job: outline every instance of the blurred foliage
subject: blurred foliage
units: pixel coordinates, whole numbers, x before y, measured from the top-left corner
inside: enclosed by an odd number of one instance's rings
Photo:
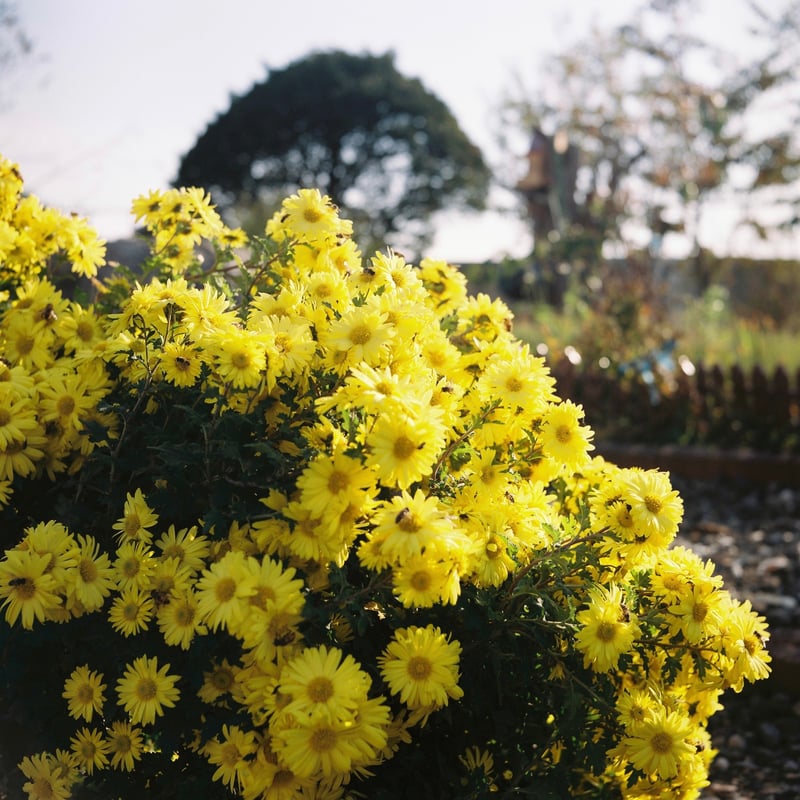
[[[503,102],[500,117],[501,143],[509,153],[518,152],[519,137],[534,131],[533,151],[538,147],[543,157],[516,186],[526,199],[535,234],[537,257],[550,252],[572,261],[574,244],[594,240],[596,254],[605,242],[629,249],[649,236],[648,247],[659,253],[665,235],[680,232],[691,242],[695,281],[702,292],[714,280],[700,246],[700,224],[710,200],[742,198],[738,224],[752,228],[763,239],[778,230],[791,230],[798,220],[800,197],[795,184],[800,173],[800,156],[793,118],[797,113],[796,87],[800,76],[800,3],[794,0],[768,12],[752,4],[754,56],[724,52],[704,38],[694,18],[695,8],[685,0],[651,0],[616,28],[593,31],[588,39],[548,59],[531,87],[520,81]],[[751,124],[768,111],[771,125]]]
[[[753,448],[778,452],[800,451],[800,404],[790,399],[799,391],[800,347],[798,343],[800,271],[796,262],[756,262],[739,259],[720,259],[709,263],[716,280],[703,294],[689,292],[691,266],[683,262],[668,262],[655,266],[646,253],[628,259],[601,263],[591,269],[560,263],[564,289],[558,305],[550,303],[552,275],[537,269],[537,264],[509,261],[496,265],[468,265],[464,270],[472,288],[505,297],[514,313],[514,332],[540,355],[544,356],[557,378],[561,395],[582,404],[601,440],[652,444],[681,443]]]

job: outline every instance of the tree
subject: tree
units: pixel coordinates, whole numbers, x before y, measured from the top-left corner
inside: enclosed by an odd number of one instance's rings
[[[336,51],[315,53],[272,72],[246,94],[232,99],[229,109],[215,119],[181,161],[176,183],[210,188],[221,208],[282,195],[304,187],[315,187],[328,194],[359,227],[368,226],[369,235],[362,247],[391,244],[402,249],[422,247],[429,239],[431,214],[446,207],[484,208],[490,176],[480,151],[466,136],[445,104],[417,80],[402,76],[395,67],[393,55],[357,55]]]
[[[0,0],[0,75],[7,80],[23,59],[31,54],[33,45],[21,25],[14,5],[6,0]],[[0,113],[4,110],[6,100],[2,95],[8,91],[8,87],[4,86],[0,92]]]
[[[768,199],[764,188],[789,187],[797,179],[800,162],[790,113],[776,118],[782,128],[754,134],[746,126],[765,96],[797,84],[799,59],[796,45],[788,47],[800,28],[799,2],[792,0],[785,11],[773,17],[759,11],[761,29],[753,32],[759,41],[775,43],[745,63],[691,33],[691,10],[685,0],[651,0],[624,24],[607,31],[594,30],[589,40],[553,57],[540,72],[547,80],[535,88],[518,86],[502,104],[503,131],[538,131],[547,166],[544,186],[532,186],[531,173],[517,184],[532,206],[537,249],[552,250],[554,240],[562,253],[575,239],[590,239],[597,254],[604,243],[618,243],[625,251],[646,245],[657,251],[663,235],[680,230],[690,242],[701,286],[708,281],[702,256],[701,220],[711,201],[747,194],[751,203],[741,205],[740,224],[755,226],[766,236],[766,224],[751,212]]]

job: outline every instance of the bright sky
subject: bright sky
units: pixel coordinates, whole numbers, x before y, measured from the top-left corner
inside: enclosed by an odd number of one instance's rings
[[[27,188],[48,204],[88,217],[106,239],[131,234],[130,200],[151,189],[166,188],[176,173],[179,160],[215,115],[227,109],[231,93],[242,94],[265,76],[265,67],[281,67],[315,49],[343,48],[353,52],[394,50],[400,72],[418,78],[445,102],[491,164],[497,160],[492,113],[517,73],[532,79],[545,53],[561,51],[596,24],[603,27],[623,21],[639,3],[635,0],[497,0],[481,4],[455,0],[405,0],[400,4],[358,0],[305,0],[301,3],[237,0],[17,0],[21,25],[34,44],[37,56],[9,80],[0,76],[0,153],[20,164]],[[459,262],[527,254],[531,241],[524,223],[490,213],[471,217],[444,215],[429,254]],[[746,0],[705,0],[710,17],[724,9],[729,27],[732,8]]]

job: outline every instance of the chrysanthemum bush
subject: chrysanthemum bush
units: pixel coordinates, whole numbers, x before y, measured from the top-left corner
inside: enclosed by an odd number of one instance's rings
[[[550,797],[697,798],[714,754],[706,725],[724,693],[769,674],[765,621],[724,589],[711,564],[672,544],[683,506],[664,472],[619,468],[592,455],[592,433],[578,407],[557,397],[549,370],[513,335],[509,309],[483,295],[471,297],[457,268],[438,260],[412,265],[392,251],[364,257],[351,239],[351,225],[315,190],[292,195],[253,241],[224,226],[201,189],[154,192],[134,200],[133,214],[150,232],[154,252],[135,283],[122,271],[105,285],[90,282],[104,259],[104,245],[83,219],[64,216],[23,195],[19,169],[5,159],[0,162],[0,277],[4,294],[0,333],[0,497],[4,556],[0,562],[3,768],[19,765],[9,789],[39,800],[73,797],[415,798]],[[85,279],[70,300],[47,275],[59,256]],[[213,269],[193,258],[201,238],[215,243],[219,255]]]

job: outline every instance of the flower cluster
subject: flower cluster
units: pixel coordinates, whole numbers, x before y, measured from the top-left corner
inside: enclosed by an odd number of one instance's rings
[[[330,199],[306,189],[286,200],[243,261],[229,249],[245,244],[242,233],[225,228],[201,189],[154,192],[133,202],[153,237],[152,275],[100,310],[64,299],[57,284],[6,261],[2,244],[26,235],[17,167],[0,161],[0,267],[14,278],[0,320],[0,517],[6,541],[0,567],[2,686],[22,700],[5,711],[6,724],[34,731],[19,764],[29,798],[69,798],[83,785],[110,796],[175,796],[176,780],[188,797],[298,798],[393,797],[480,797],[492,792],[627,798],[698,797],[713,755],[706,726],[724,691],[769,674],[765,621],[725,591],[711,564],[672,544],[683,509],[664,472],[617,468],[592,454],[592,435],[580,407],[558,397],[546,365],[513,335],[510,310],[499,300],[469,295],[462,273],[446,262],[424,259],[417,267],[391,251],[364,259]],[[203,238],[228,255],[197,280],[192,252]]]

